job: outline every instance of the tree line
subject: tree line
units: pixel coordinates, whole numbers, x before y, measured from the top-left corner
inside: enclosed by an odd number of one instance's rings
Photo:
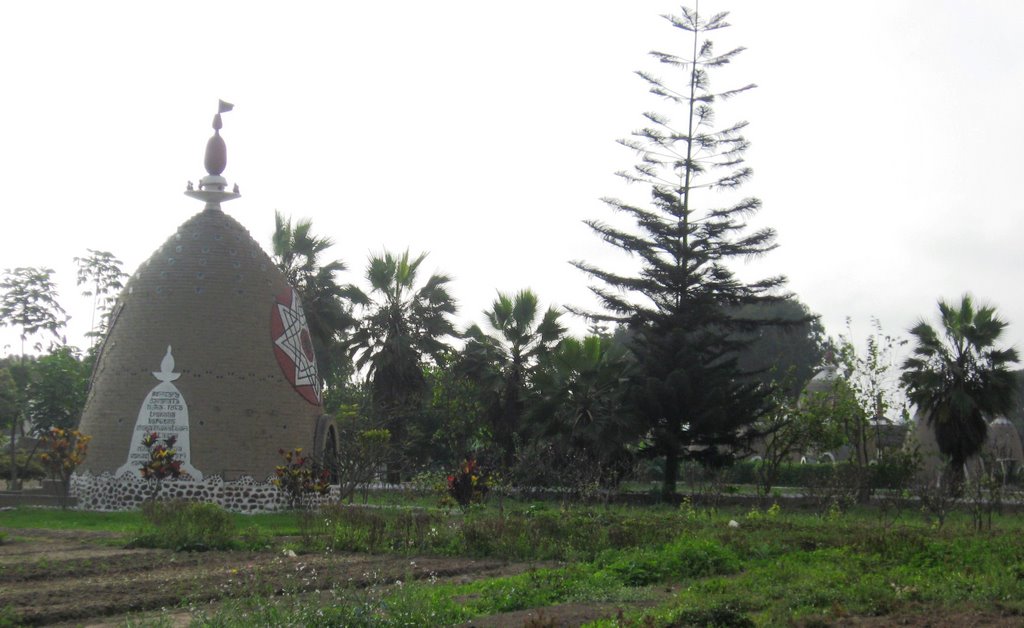
[[[365,442],[367,433],[379,453],[380,435],[386,433],[388,474],[393,480],[407,478],[419,468],[454,467],[467,459],[481,461],[519,483],[615,485],[641,460],[657,460],[663,496],[675,495],[681,463],[690,460],[713,467],[747,454],[753,442],[771,438],[793,422],[790,408],[829,350],[818,318],[787,290],[784,276],[744,281],[732,271],[737,262],[763,257],[776,247],[774,229],[747,227],[762,202],[740,192],[753,171],[745,162],[747,121],[719,123],[714,105],[754,89],[754,84],[714,88],[711,74],[738,59],[743,47],[718,52],[710,36],[729,25],[726,12],[707,16],[683,6],[680,14],[663,16],[681,35],[683,53],[651,52],[668,79],[648,70],[637,73],[665,110],[644,112],[644,125],[619,142],[635,154],[635,166],[616,174],[649,195],[646,204],[608,198],[604,203],[629,226],[595,217],[585,225],[629,262],[630,271],[604,267],[587,260],[572,261],[597,298],[598,309],[543,307],[541,297],[526,287],[500,293],[483,315],[486,324],[457,329],[453,319],[457,309],[450,275],[423,273],[424,253],[383,251],[368,258],[361,286],[341,279],[345,263],[324,258],[334,241],[315,232],[312,223],[276,213],[272,244],[274,261],[300,295],[308,319],[324,391],[325,409],[337,418],[345,443]],[[905,363],[900,383],[935,431],[941,451],[958,464],[984,441],[984,417],[1009,412],[1015,403],[1014,350],[996,348],[1005,323],[966,296],[958,306],[941,303],[939,332],[924,322],[910,330],[918,345]],[[5,274],[0,323],[20,329],[22,342],[41,331],[58,338],[63,316],[46,269],[13,269]],[[124,275],[115,256],[94,250],[79,260],[79,282],[96,301],[98,335]],[[880,366],[870,346],[865,356],[852,359],[844,378],[861,387],[859,423],[882,412],[884,392],[870,379]],[[591,326],[585,337],[566,334],[565,316],[583,316]],[[0,369],[0,389],[32,390],[24,382],[6,386]],[[856,427],[843,438],[856,441],[864,436]]]

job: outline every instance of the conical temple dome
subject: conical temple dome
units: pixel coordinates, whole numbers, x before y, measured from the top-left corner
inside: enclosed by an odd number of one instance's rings
[[[217,475],[228,481],[247,474],[260,482],[272,474],[280,459],[278,450],[302,447],[312,453],[321,410],[315,362],[301,303],[283,275],[244,228],[218,208],[207,208],[184,223],[134,274],[119,297],[96,366],[80,429],[93,437],[83,470],[121,474],[128,470],[137,475],[146,449],[140,449],[141,433],[174,434],[190,475],[196,478]]]

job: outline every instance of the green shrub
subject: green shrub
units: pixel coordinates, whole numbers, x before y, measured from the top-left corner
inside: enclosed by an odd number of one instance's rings
[[[321,507],[318,511],[300,513],[298,520],[302,547],[304,551],[334,550],[379,553],[388,551],[411,552],[440,551],[448,542],[441,532],[448,529],[443,515],[417,509],[397,511],[333,504]]]
[[[756,624],[741,612],[728,606],[717,606],[709,609],[680,610],[673,618],[673,625],[686,626],[703,626],[711,628],[753,628]]]
[[[45,479],[48,475],[46,468],[43,465],[38,456],[34,456],[29,460],[29,452],[19,450],[16,454],[16,461],[18,465],[18,478],[22,480],[40,480]],[[10,451],[0,454],[0,471],[2,471],[5,478],[8,477],[10,466]]]
[[[805,464],[789,463],[780,465],[776,485],[786,487],[825,486],[847,467],[852,466],[850,462],[833,463],[809,463]],[[916,470],[916,462],[902,455],[891,455],[869,466],[868,485],[874,489],[895,489],[905,486]],[[728,484],[756,484],[759,462],[751,461],[740,461],[722,470],[722,481]],[[689,477],[701,477],[706,472],[699,467],[694,466],[689,472]]]
[[[603,571],[610,573],[628,586],[639,586],[661,582],[671,582],[689,578],[699,578],[709,576],[736,573],[740,567],[740,560],[731,550],[710,539],[699,539],[684,537],[657,549],[645,549],[605,552],[598,560],[598,564],[603,564]]]
[[[258,551],[266,549],[270,549],[273,544],[273,535],[268,531],[256,525],[250,525],[243,529],[238,536],[237,544],[238,548],[253,551]]]
[[[9,627],[13,628],[22,625],[20,618],[12,606],[8,605],[0,607],[0,628],[7,628]]]
[[[171,501],[154,501],[143,504],[142,513],[147,525],[137,538],[133,540],[132,545],[138,547],[157,547],[183,551],[200,551],[214,549],[230,549],[238,546],[236,539],[236,525],[233,516],[215,504],[173,500]]]

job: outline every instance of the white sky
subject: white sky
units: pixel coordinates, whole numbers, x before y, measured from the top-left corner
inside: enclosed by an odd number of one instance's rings
[[[237,104],[223,119],[229,159],[225,175],[244,196],[224,206],[268,250],[274,211],[313,219],[316,230],[337,240],[332,253],[352,269],[342,280],[359,282],[370,251],[431,251],[425,267],[453,274],[461,325],[479,319],[498,291],[532,287],[545,303],[591,305],[586,277],[567,263],[571,258],[616,265],[618,257],[580,222],[587,218],[615,220],[599,198],[644,193],[623,187],[612,172],[632,166],[634,156],[614,142],[642,124],[643,111],[673,112],[648,93],[634,69],[670,76],[646,55],[650,49],[685,52],[686,41],[658,15],[678,10],[677,2],[657,0],[523,0],[518,3],[397,0],[390,2],[175,2],[13,2],[0,4],[0,189],[4,190],[0,268],[40,264],[57,269],[61,300],[72,316],[68,341],[83,345],[91,301],[77,295],[72,258],[90,248],[115,252],[130,273],[202,205],[182,195],[187,181],[201,178],[203,152],[218,97]],[[712,74],[716,89],[756,82],[760,87],[718,111],[721,124],[747,119],[754,179],[743,190],[764,202],[755,224],[776,227],[780,249],[740,270],[746,278],[785,273],[790,289],[822,317],[829,333],[841,333],[849,316],[860,334],[877,315],[888,332],[904,332],[921,315],[932,316],[937,298],[956,299],[965,290],[992,304],[1012,323],[1007,339],[1023,350],[1024,299],[1019,248],[1024,223],[1017,186],[1021,159],[1024,2],[1004,1],[869,0],[856,4],[813,1],[704,1],[702,12],[731,11],[731,27],[715,36],[719,52],[739,44],[749,48],[726,73]],[[16,332],[0,329],[0,354],[17,349]]]

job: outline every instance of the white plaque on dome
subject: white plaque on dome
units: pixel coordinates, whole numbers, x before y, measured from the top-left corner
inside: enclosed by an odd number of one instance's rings
[[[182,462],[181,469],[193,479],[199,480],[203,478],[202,474],[191,465],[188,408],[183,396],[172,382],[180,377],[180,373],[174,373],[174,359],[169,345],[167,351],[161,362],[161,371],[152,373],[160,383],[150,391],[140,408],[134,429],[126,463],[117,470],[116,476],[128,473],[138,478],[142,477],[141,469],[150,459],[149,449],[142,442],[148,434],[157,434],[160,441],[172,435],[176,438],[173,448],[177,451],[176,459]]]

